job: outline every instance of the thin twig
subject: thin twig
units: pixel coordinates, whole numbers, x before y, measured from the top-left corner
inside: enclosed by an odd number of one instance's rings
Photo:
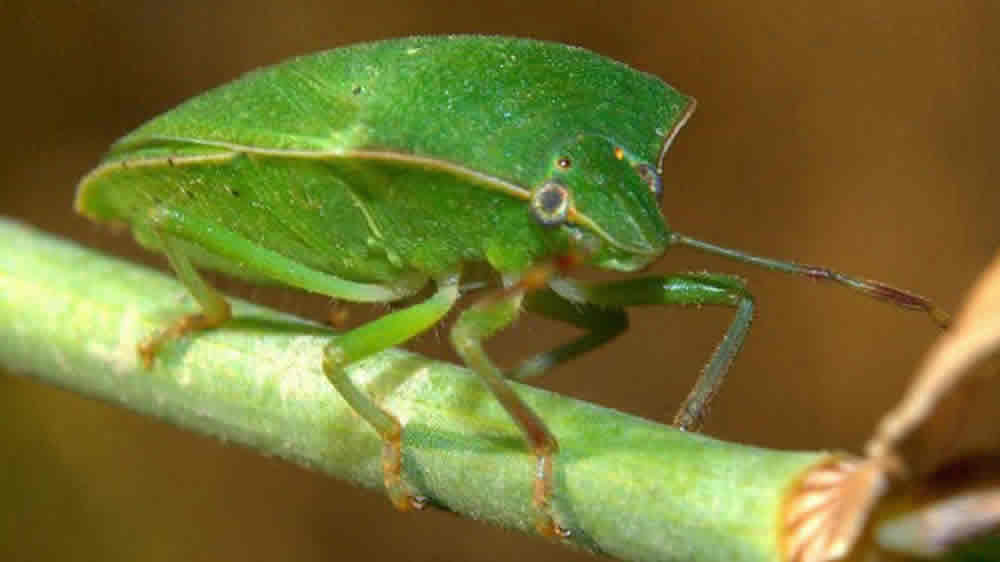
[[[371,488],[381,488],[380,441],[367,425],[346,406],[320,372],[322,348],[332,334],[323,327],[235,300],[235,319],[222,328],[182,339],[166,347],[150,371],[143,370],[135,349],[138,341],[191,306],[178,283],[156,272],[101,255],[19,224],[0,220],[0,364],[18,372],[273,455]],[[554,504],[561,520],[572,525],[567,544],[630,560],[779,560],[779,513],[785,493],[807,469],[829,457],[825,454],[780,452],[721,442],[519,384],[517,390],[560,438]],[[535,518],[531,498],[534,463],[515,426],[475,377],[459,367],[392,349],[355,365],[350,374],[404,422],[404,478],[436,506],[532,534]]]

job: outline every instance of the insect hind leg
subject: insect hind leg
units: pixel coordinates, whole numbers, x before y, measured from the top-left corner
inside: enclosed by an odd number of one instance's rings
[[[150,368],[155,357],[163,345],[188,333],[211,329],[224,323],[231,318],[231,307],[222,295],[201,277],[176,239],[158,228],[154,218],[151,228],[177,277],[201,307],[201,312],[184,316],[162,331],[148,338],[139,344],[138,351],[145,368]]]

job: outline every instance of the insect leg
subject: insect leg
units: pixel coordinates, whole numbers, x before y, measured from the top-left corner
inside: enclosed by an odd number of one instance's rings
[[[682,429],[694,431],[699,429],[707,415],[710,403],[721,387],[730,366],[741,347],[751,324],[753,312],[753,301],[742,280],[732,276],[703,273],[693,273],[680,275],[647,277],[602,283],[588,284],[562,279],[550,282],[551,290],[570,302],[580,303],[579,318],[575,318],[548,303],[539,311],[558,320],[566,320],[580,327],[591,327],[599,324],[601,316],[628,306],[663,305],[718,305],[736,308],[736,314],[723,339],[710,358],[691,391],[679,409],[673,421],[674,425]],[[601,332],[597,329],[574,342],[529,360],[528,365],[549,364],[565,361],[598,345],[588,345]],[[616,334],[610,334],[597,344],[608,340]],[[553,296],[543,296],[549,301]]]
[[[206,252],[236,266],[249,277],[265,279],[311,292],[355,302],[385,302],[395,300],[414,294],[426,284],[426,277],[405,277],[395,284],[376,284],[355,282],[313,269],[308,266],[254,243],[238,234],[191,214],[183,214],[167,207],[160,207],[155,210],[151,218],[152,228],[162,238],[171,237],[199,247]]]
[[[499,295],[492,295],[485,297],[463,312],[451,330],[451,340],[456,350],[470,368],[477,373],[494,396],[520,428],[537,460],[533,501],[540,514],[535,526],[542,535],[567,535],[566,529],[554,522],[550,501],[552,490],[553,468],[553,456],[558,450],[557,441],[540,418],[512,389],[501,372],[488,357],[482,345],[483,341],[512,323],[517,316],[525,293],[525,288],[515,286],[514,290],[505,290]]]
[[[326,376],[348,404],[375,429],[384,442],[382,460],[385,487],[391,501],[400,510],[408,510],[413,507],[422,507],[423,501],[409,492],[401,479],[402,426],[395,417],[378,406],[367,393],[356,385],[348,375],[345,368],[352,363],[390,347],[403,343],[436,324],[451,309],[459,295],[457,275],[439,283],[437,291],[426,301],[386,315],[343,334],[329,343],[324,350],[323,370]]]
[[[506,373],[507,377],[521,380],[543,374],[549,368],[583,354],[604,344],[618,336],[627,329],[628,321],[624,308],[617,306],[603,306],[569,301],[550,289],[543,289],[526,295],[523,304],[525,310],[587,330],[584,335],[568,343],[546,352],[540,353],[524,361],[516,368]]]
[[[144,364],[148,367],[159,350],[166,343],[187,333],[216,327],[230,318],[230,308],[224,298],[200,277],[192,264],[188,253],[193,246],[223,262],[227,262],[248,277],[274,280],[315,293],[357,302],[382,302],[396,300],[417,291],[427,280],[419,277],[406,278],[394,285],[386,286],[349,281],[314,269],[257,245],[233,232],[193,215],[181,213],[164,206],[153,210],[146,224],[139,225],[137,235],[150,233],[166,255],[177,276],[200,304],[204,312],[182,318],[168,329],[140,344],[139,352]]]
[[[721,388],[733,360],[740,350],[751,325],[754,307],[752,297],[744,293],[738,301],[736,313],[723,338],[704,367],[696,382],[674,416],[673,425],[683,430],[698,431],[708,414],[711,402]]]
[[[231,316],[230,306],[221,294],[206,282],[198,273],[187,256],[178,245],[176,240],[169,236],[154,230],[159,238],[161,246],[178,278],[200,305],[202,312],[185,316],[175,322],[166,329],[140,343],[138,349],[142,361],[146,369],[150,367],[155,356],[163,344],[180,337],[187,333],[213,328],[226,322]]]

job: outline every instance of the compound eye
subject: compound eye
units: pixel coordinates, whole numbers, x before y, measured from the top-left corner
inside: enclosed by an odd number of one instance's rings
[[[563,185],[555,181],[548,181],[533,191],[531,199],[531,208],[536,219],[544,226],[557,226],[566,222],[571,207],[569,190]]]
[[[643,163],[636,166],[636,171],[642,181],[646,183],[653,195],[659,200],[662,198],[663,190],[663,186],[661,177],[652,166]]]

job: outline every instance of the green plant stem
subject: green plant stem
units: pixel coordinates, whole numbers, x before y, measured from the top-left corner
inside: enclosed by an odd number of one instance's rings
[[[193,306],[178,283],[161,274],[96,253],[16,223],[0,220],[0,362],[8,368],[72,390],[273,455],[372,488],[381,488],[380,440],[346,405],[321,373],[321,350],[332,334],[322,326],[234,300],[235,319],[221,329],[192,336],[166,346],[151,370],[143,370],[135,349],[138,342]],[[565,543],[629,560],[778,560],[778,526],[782,497],[804,470],[827,457],[822,453],[779,452],[717,441],[518,384],[516,389],[541,415],[561,441],[556,463],[555,510],[574,532]],[[531,501],[534,460],[512,422],[474,376],[461,368],[396,349],[356,364],[350,374],[404,423],[404,479],[437,505],[475,518],[533,533],[534,511]]]

